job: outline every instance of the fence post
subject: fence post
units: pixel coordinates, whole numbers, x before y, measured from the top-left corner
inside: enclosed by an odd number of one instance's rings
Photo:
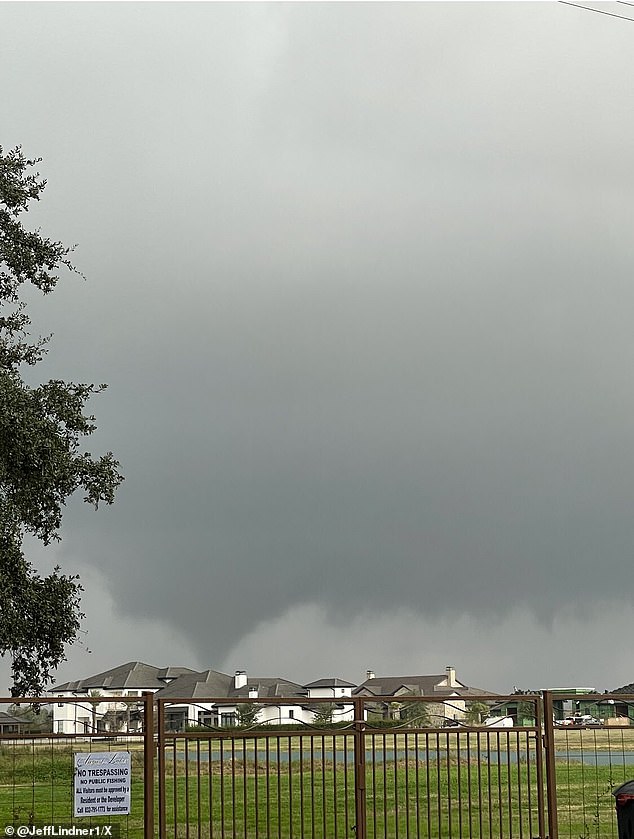
[[[157,736],[158,758],[158,794],[159,804],[158,808],[159,826],[159,835],[160,839],[166,839],[166,791],[165,787],[166,781],[165,752],[165,708],[164,701],[159,697],[157,700]],[[174,771],[174,783],[176,783],[176,774]]]
[[[555,736],[552,693],[544,690],[543,694],[544,706],[544,743],[546,759],[546,784],[547,800],[549,839],[558,839],[557,799],[555,753]]]
[[[366,773],[365,750],[365,730],[364,703],[362,698],[358,697],[354,699],[354,759],[355,781],[355,805],[356,827],[355,835],[356,839],[366,839]]]
[[[534,697],[535,705],[536,745],[536,776],[538,792],[538,829],[540,837],[546,837],[544,806],[544,733],[543,710],[543,700],[541,695]]]
[[[154,839],[154,698],[152,692],[143,692],[144,710],[144,759],[144,839]]]

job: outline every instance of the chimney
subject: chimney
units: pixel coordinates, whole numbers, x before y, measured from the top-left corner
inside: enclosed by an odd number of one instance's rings
[[[248,695],[249,699],[257,699],[258,697],[258,688],[254,686],[249,686],[248,691]]]
[[[374,671],[370,670],[367,670],[366,673],[366,680],[375,679],[376,677]]]
[[[455,669],[451,666],[446,666],[446,679],[448,687],[457,687],[456,673]]]
[[[234,684],[235,689],[239,689],[247,685],[247,676],[246,671],[235,671]]]

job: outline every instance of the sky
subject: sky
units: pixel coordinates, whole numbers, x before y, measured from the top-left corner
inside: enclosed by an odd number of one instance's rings
[[[35,567],[81,574],[85,590],[83,630],[56,679],[82,678],[130,660],[308,681],[332,675],[361,683],[368,668],[380,675],[441,673],[450,664],[464,683],[494,691],[570,686],[610,689],[634,681],[632,575],[634,520],[633,250],[631,229],[634,55],[630,23],[557,3],[2,3],[0,7],[1,144],[40,158],[48,189],[25,221],[75,248],[74,261],[87,279],[67,274],[49,297],[27,293],[35,334],[54,333],[48,358],[29,375],[109,384],[91,403],[99,425],[88,450],[115,452],[125,478],[114,506],[94,512],[78,499],[68,503],[59,545],[29,548]]]

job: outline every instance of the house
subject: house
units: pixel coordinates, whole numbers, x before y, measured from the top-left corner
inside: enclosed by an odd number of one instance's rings
[[[634,702],[625,700],[613,699],[599,701],[600,709],[600,715],[604,718],[607,725],[630,725],[634,724]],[[622,695],[631,697],[634,696],[634,683],[630,683],[612,691],[612,694]]]
[[[352,697],[352,692],[356,685],[336,677],[318,679],[304,686],[310,699],[322,699],[330,701],[324,705],[332,707],[331,722],[350,722],[354,720],[354,704],[342,702],[343,699]],[[313,710],[311,723],[314,719],[314,711],[319,707],[312,703],[308,707]]]
[[[53,697],[101,697],[105,698],[120,697],[140,697],[147,692],[156,693],[184,674],[194,672],[184,667],[167,667],[161,668],[134,660],[88,678],[57,685],[48,692]],[[75,703],[55,702],[53,706],[53,732],[64,734],[75,734],[105,732],[135,731],[141,728],[141,710],[132,703],[101,702]]]
[[[359,686],[338,677],[321,678],[304,685],[279,677],[251,676],[241,669],[231,675],[211,669],[196,671],[183,667],[159,667],[134,660],[88,678],[56,685],[49,693],[53,699],[53,731],[64,734],[136,732],[141,729],[143,703],[107,701],[141,696],[148,691],[163,699],[165,729],[169,731],[183,731],[189,726],[220,727],[241,724],[313,725],[323,723],[325,713],[334,722],[353,722],[354,716],[353,697],[394,697],[394,702],[376,702],[366,707],[383,718],[400,719],[404,711],[397,701],[399,697],[411,696],[439,700],[427,704],[431,725],[443,725],[448,720],[459,720],[465,717],[466,703],[490,692],[467,685],[457,679],[455,669],[447,666],[444,674],[416,676],[378,677],[368,670],[366,681]],[[62,698],[71,696],[89,700],[85,702],[64,702]]]
[[[29,722],[17,717],[12,716],[5,712],[0,712],[0,735],[22,734],[28,726]]]
[[[232,676],[210,669],[203,671],[194,671],[184,674],[169,685],[161,689],[159,696],[168,700],[176,700],[165,705],[165,726],[167,731],[183,731],[188,726],[215,726],[219,724],[221,715],[215,703],[204,701],[213,698],[226,696],[231,687]],[[223,724],[229,724],[229,720],[225,719]]]
[[[554,687],[542,689],[550,692],[553,698],[553,712],[555,721],[561,721],[571,717],[577,713],[581,713],[579,710],[583,695],[589,694],[596,694],[596,687],[578,686],[576,687]],[[579,696],[579,699],[570,698],[572,696]],[[567,695],[567,698],[561,698]]]
[[[299,684],[277,677],[248,677],[246,671],[238,671],[232,676],[212,670],[184,674],[158,692],[159,698],[174,701],[165,704],[165,725],[167,730],[180,731],[189,726],[233,726],[239,723],[246,713],[252,715],[252,724],[290,724],[311,722],[313,715],[309,709],[302,706],[301,700],[307,696],[307,690]],[[298,699],[297,703],[268,703],[257,706],[259,699],[273,699],[277,698]],[[237,698],[251,700],[245,703],[234,702]]]
[[[494,693],[467,685],[457,679],[455,668],[448,666],[443,674],[409,676],[378,677],[371,671],[367,671],[367,679],[352,692],[356,696],[377,696],[397,698],[407,696],[418,696],[443,700],[427,703],[429,720],[432,726],[443,726],[448,720],[459,721],[465,718],[466,704],[470,701],[477,701],[479,697]],[[377,703],[374,710],[370,705],[369,709],[384,718],[399,719],[401,711],[396,702],[392,703]]]

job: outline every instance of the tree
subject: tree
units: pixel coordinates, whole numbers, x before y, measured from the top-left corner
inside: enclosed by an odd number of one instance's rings
[[[102,391],[106,385],[76,384],[53,379],[34,388],[27,384],[22,374],[22,365],[36,365],[44,355],[50,337],[32,340],[28,333],[30,321],[19,293],[28,282],[46,295],[56,287],[60,270],[76,271],[69,258],[72,249],[25,228],[20,216],[28,211],[30,202],[39,200],[47,182],[34,169],[40,159],[26,159],[19,146],[5,153],[0,145],[0,656],[8,655],[12,658],[13,696],[18,696],[41,692],[56,667],[65,659],[65,647],[76,639],[82,616],[79,607],[81,587],[76,576],[63,575],[57,566],[49,576],[40,576],[23,554],[24,539],[28,534],[47,544],[58,539],[64,504],[73,493],[83,489],[84,500],[96,508],[100,502],[111,503],[122,478],[112,452],[96,458],[81,448],[85,439],[96,430],[95,418],[84,410],[91,396]]]
[[[319,727],[330,726],[333,722],[333,714],[336,707],[334,703],[328,702],[318,703],[312,706],[313,716],[313,725]]]
[[[403,702],[400,706],[400,719],[408,722],[411,728],[430,727],[430,712],[429,703],[422,701],[414,701],[412,702]]]
[[[539,691],[530,689],[519,689],[514,687],[513,696],[530,696],[535,697],[535,701],[526,700],[517,702],[516,711],[514,715],[514,725],[535,724],[537,713],[537,705],[539,705],[543,713],[543,700]]]
[[[249,702],[250,703],[241,703],[236,706],[236,716],[238,725],[242,727],[251,727],[256,724],[258,715],[260,708],[258,704]]]
[[[482,723],[483,719],[488,713],[489,709],[486,703],[474,700],[466,703],[465,708],[465,719],[468,724],[473,725],[479,725]]]
[[[51,709],[40,705],[31,705],[27,706],[10,704],[6,710],[9,715],[17,718],[26,724],[26,730],[30,733],[45,733],[52,732],[53,728],[53,717]]]

